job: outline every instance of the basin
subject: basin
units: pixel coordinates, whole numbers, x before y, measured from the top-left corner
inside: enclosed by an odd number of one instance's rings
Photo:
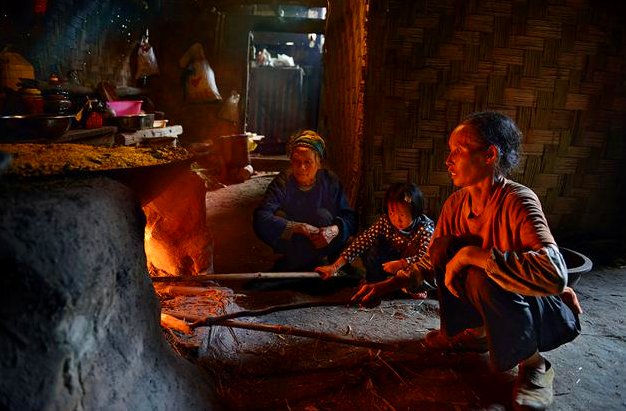
[[[583,274],[588,272],[592,269],[593,265],[592,261],[586,256],[581,253],[565,247],[559,247],[560,251],[564,258],[568,271],[568,286],[572,287],[577,284]]]

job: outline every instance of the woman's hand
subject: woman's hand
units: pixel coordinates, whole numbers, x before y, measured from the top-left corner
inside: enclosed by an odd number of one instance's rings
[[[382,264],[383,270],[388,273],[395,275],[398,271],[403,269],[406,265],[404,259],[399,259],[401,260],[396,260],[387,262]]]
[[[444,283],[446,287],[455,297],[459,298],[462,291],[457,280],[459,273],[468,265],[462,248],[460,251],[456,253],[452,259],[446,264],[446,268],[445,277]]]
[[[576,294],[574,290],[570,287],[565,287],[563,293],[561,294],[561,298],[566,305],[575,313],[573,314],[579,315],[583,313],[582,307],[580,304]]]
[[[391,291],[385,286],[383,282],[371,284],[365,284],[351,297],[350,302],[352,304],[357,304],[365,307],[372,308],[380,304],[380,300],[381,296]]]
[[[328,226],[319,228],[317,232],[312,234],[309,238],[310,238],[315,248],[323,248],[327,246],[339,233],[339,228],[336,224],[331,226]]]
[[[460,287],[459,281],[457,281],[459,274],[469,266],[475,266],[482,269],[486,269],[486,263],[490,253],[478,247],[474,246],[467,246],[460,249],[450,260],[446,265],[445,279],[444,282],[446,287],[452,294],[458,298],[463,291]]]
[[[393,277],[389,279],[381,282],[370,284],[365,284],[351,297],[350,304],[358,304],[370,308],[377,306],[380,302],[381,297],[393,291],[400,289],[406,285],[404,279],[400,279],[396,277]]]
[[[306,223],[295,223],[293,226],[293,233],[302,235],[308,238],[310,238],[316,234],[320,231],[320,229],[316,227]]]

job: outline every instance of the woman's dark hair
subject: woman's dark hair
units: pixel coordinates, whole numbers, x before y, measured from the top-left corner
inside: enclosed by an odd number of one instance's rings
[[[414,219],[423,214],[423,209],[424,201],[422,193],[418,186],[412,183],[408,183],[396,182],[389,186],[389,187],[385,193],[383,204],[383,210],[385,214],[388,214],[388,206],[389,202],[405,203],[410,205],[411,212]]]
[[[506,177],[519,163],[519,149],[522,137],[522,132],[511,118],[501,113],[489,111],[474,113],[465,118],[461,124],[471,126],[475,130],[486,145],[494,145],[498,150],[499,154],[496,166],[496,172]]]

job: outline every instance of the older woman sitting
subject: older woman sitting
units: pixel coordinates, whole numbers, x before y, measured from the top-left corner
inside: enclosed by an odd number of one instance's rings
[[[329,259],[334,260],[346,244],[347,239],[356,232],[357,225],[355,211],[349,205],[341,184],[335,174],[321,166],[325,151],[325,143],[322,137],[314,131],[306,130],[293,135],[288,144],[288,152],[290,159],[290,167],[275,177],[268,187],[261,205],[255,210],[253,219],[254,229],[258,237],[283,256],[275,263],[274,270],[279,271],[311,271],[317,266],[327,264]]]

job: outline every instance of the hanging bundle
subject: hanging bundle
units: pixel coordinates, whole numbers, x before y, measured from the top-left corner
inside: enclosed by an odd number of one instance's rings
[[[200,43],[194,43],[182,57],[179,62],[179,66],[185,70],[183,77],[185,97],[186,101],[194,103],[207,102],[214,102],[223,100],[217,88],[214,72],[205,56],[203,48]]]
[[[149,43],[149,30],[147,29],[141,40],[138,48],[137,57],[137,71],[134,79],[139,79],[159,74],[159,69],[153,47]]]

